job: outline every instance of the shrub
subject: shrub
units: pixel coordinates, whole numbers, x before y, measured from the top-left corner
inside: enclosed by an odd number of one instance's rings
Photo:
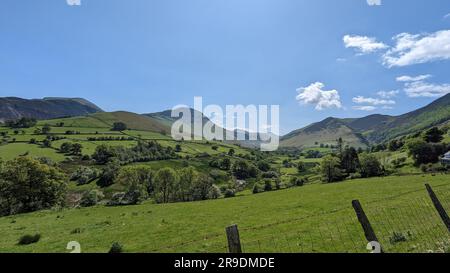
[[[81,166],[71,174],[70,180],[73,181],[77,181],[77,184],[80,185],[88,184],[99,176],[99,171],[96,169],[83,166]]]
[[[212,185],[209,190],[208,195],[208,199],[218,199],[221,195],[220,189],[215,185]]]
[[[279,176],[279,174],[277,172],[273,171],[270,171],[262,173],[262,178],[278,178]]]
[[[348,178],[349,179],[353,179],[351,180],[355,179],[359,179],[363,177],[362,176],[361,173],[357,172],[358,173],[351,173]]]
[[[294,186],[303,186],[305,182],[306,181],[302,178],[293,177],[291,180],[291,185]]]
[[[86,192],[83,196],[80,202],[80,206],[83,207],[88,207],[95,206],[104,196],[102,192],[97,190],[91,190],[93,191]]]
[[[224,195],[225,198],[228,198],[235,197],[235,191],[231,189],[226,189]]]
[[[118,206],[123,205],[122,201],[125,194],[124,192],[116,192],[118,193],[114,193],[113,195],[106,205],[109,206]]]
[[[123,246],[118,242],[113,242],[113,243],[109,251],[109,253],[113,254],[116,253],[122,253],[123,251]]]
[[[18,242],[19,245],[27,245],[35,243],[39,241],[41,237],[41,235],[40,234],[36,234],[34,235],[25,235],[20,238]]]
[[[268,172],[269,171],[271,167],[269,163],[265,161],[259,161],[257,164],[258,169],[264,172]]]
[[[251,164],[244,160],[239,160],[234,163],[232,170],[237,179],[245,179],[253,177],[255,177],[258,175],[258,171],[256,167],[252,164]]]
[[[253,187],[252,192],[254,194],[260,193],[260,189],[258,184],[256,182]]]
[[[272,184],[270,180],[266,180],[265,183],[264,187],[264,191],[271,191],[272,189]]]
[[[392,235],[393,236],[390,236],[389,240],[391,244],[396,244],[398,243],[407,241],[407,237],[402,233],[400,232],[396,232],[394,231]]]

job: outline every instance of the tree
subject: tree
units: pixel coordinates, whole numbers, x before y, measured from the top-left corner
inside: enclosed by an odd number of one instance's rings
[[[252,177],[256,177],[258,173],[258,171],[254,165],[248,163],[247,161],[243,160],[238,160],[233,164],[232,171],[236,178],[240,179],[244,179]]]
[[[51,127],[47,124],[45,124],[42,128],[41,130],[42,134],[49,134],[51,130]]]
[[[320,172],[322,176],[323,181],[327,182],[328,183],[334,182],[342,180],[342,171],[340,168],[340,161],[338,157],[332,155],[328,155],[324,157],[323,156],[320,166]]]
[[[339,156],[342,160],[343,150],[343,145],[344,143],[342,138],[340,136],[339,139],[336,140],[337,144],[337,148],[339,153]]]
[[[178,194],[178,199],[182,201],[188,201],[192,200],[192,192],[191,190],[195,180],[197,179],[198,174],[194,167],[188,167],[186,168],[182,168],[179,173]]]
[[[112,131],[123,131],[127,130],[127,125],[125,123],[121,122],[114,122],[113,125]]]
[[[14,128],[29,128],[35,126],[37,123],[36,119],[23,117],[23,118],[20,119],[16,121],[6,121],[5,124],[7,127]]]
[[[70,152],[71,152],[72,148],[72,143],[68,142],[63,142],[65,143],[62,143],[59,150],[61,150],[59,151],[66,154]]]
[[[51,147],[52,143],[52,142],[51,140],[47,138],[48,139],[44,139],[42,143],[43,145],[43,147],[49,147],[47,148]]]
[[[362,153],[360,157],[360,170],[361,176],[366,178],[369,177],[379,176],[383,174],[383,170],[382,166],[380,162],[374,155],[366,153]]]
[[[232,148],[230,148],[228,152],[229,157],[230,156],[234,156],[235,152],[236,151]]]
[[[10,215],[20,213],[30,212],[43,209],[47,209],[59,205],[63,205],[65,196],[67,179],[65,175],[56,168],[43,164],[36,160],[26,157],[20,157],[5,163],[0,169],[0,216]]]
[[[264,172],[265,172],[269,171],[271,167],[269,163],[266,161],[259,161],[257,164],[258,169]]]
[[[99,164],[106,164],[111,158],[116,156],[116,153],[114,149],[110,146],[108,146],[103,144],[98,146],[97,146],[93,155],[92,156],[93,159]]]
[[[299,161],[297,164],[297,169],[298,173],[301,173],[305,171],[306,167],[304,163],[305,162]]]
[[[412,157],[414,161],[416,166],[418,166],[422,164],[435,163],[439,162],[439,157],[446,152],[446,145],[442,144],[438,144],[428,143],[421,139],[414,139],[407,142],[406,145],[408,149],[408,154]]]
[[[202,174],[200,174],[194,181],[194,182],[192,186],[192,197],[194,201],[203,200],[209,199],[208,198],[208,194],[213,184],[213,180],[209,176]]]
[[[358,154],[356,150],[352,147],[345,149],[341,157],[341,168],[347,173],[355,173],[360,164]]]
[[[81,155],[82,149],[82,145],[78,143],[74,143],[72,146],[71,151],[73,155]]]
[[[120,167],[120,163],[116,160],[114,160],[106,164],[105,168],[104,168],[101,176],[97,183],[98,185],[102,187],[106,187],[111,185],[114,184],[115,180],[119,173]]]
[[[149,194],[153,192],[153,179],[154,175],[152,170],[148,167],[144,166],[133,166],[127,167],[121,169],[118,174],[116,180],[115,178],[116,183],[121,185],[126,188],[126,192],[123,198],[123,201],[126,201],[126,204],[133,205],[138,203],[148,198]]]
[[[155,196],[157,201],[161,203],[167,203],[171,201],[173,197],[174,193],[174,187],[178,180],[178,177],[175,171],[171,168],[166,167],[159,170],[158,171],[155,176]]]
[[[431,143],[438,143],[442,141],[443,139],[444,131],[443,131],[436,127],[433,127],[425,132],[424,139],[426,142]]]

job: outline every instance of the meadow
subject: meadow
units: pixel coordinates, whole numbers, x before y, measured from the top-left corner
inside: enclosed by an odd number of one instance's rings
[[[68,241],[79,241],[83,252],[107,252],[113,242],[121,242],[126,252],[226,252],[225,226],[237,224],[240,230],[244,252],[367,252],[363,232],[356,219],[350,203],[354,199],[359,199],[365,208],[369,218],[373,219],[375,231],[380,235],[382,244],[389,251],[415,252],[442,251],[441,246],[449,239],[444,226],[433,210],[424,187],[424,183],[430,183],[444,202],[446,209],[450,210],[450,175],[417,175],[402,177],[387,177],[355,180],[332,184],[315,184],[283,190],[263,193],[254,195],[250,193],[234,198],[185,203],[155,204],[148,202],[136,206],[113,207],[98,206],[90,208],[49,210],[0,218],[0,230],[2,237],[0,244],[0,252],[68,252],[65,248]],[[35,244],[24,246],[16,244],[22,235],[41,233],[41,240]],[[405,241],[391,242],[394,232],[405,234]]]

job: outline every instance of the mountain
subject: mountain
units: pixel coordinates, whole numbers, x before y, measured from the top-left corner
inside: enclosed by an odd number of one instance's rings
[[[421,131],[433,126],[438,126],[446,122],[450,121],[450,93],[424,107],[408,113],[398,116],[381,115],[377,114],[359,118],[350,118],[344,119],[332,118],[328,118],[320,122],[312,124],[304,128],[292,132],[286,135],[281,138],[281,147],[294,147],[296,148],[317,146],[317,143],[330,144],[335,144],[337,138],[341,137],[347,145],[358,147],[365,147],[371,144],[381,143],[397,137]]]
[[[2,97],[0,100],[0,121],[21,119],[19,118],[24,117],[35,118],[40,120],[45,119],[49,119],[62,117],[79,116],[100,112],[104,112],[98,106],[82,98],[54,98],[32,99],[25,99],[14,97]]]
[[[260,147],[261,142],[261,138],[259,134],[255,133],[251,133],[247,131],[235,129],[232,132],[235,140],[225,140],[226,143],[235,144],[240,145],[244,147],[253,148]],[[160,123],[161,125],[171,127],[173,123],[179,119],[179,117],[174,118],[171,116],[172,110],[165,110],[167,111],[158,112],[154,113],[144,114],[143,115],[152,119]],[[187,109],[191,114],[191,128],[192,136],[194,133],[194,114],[199,113],[202,117],[202,126],[211,120],[200,112],[191,108]],[[223,130],[225,139],[227,134],[231,132],[230,130],[223,129],[223,128],[217,125],[214,125],[213,129]],[[244,140],[237,140],[238,134],[245,135]],[[256,140],[249,140],[251,139],[258,139]],[[183,110],[182,108],[178,110]]]
[[[280,147],[293,147],[297,148],[308,147],[313,147],[322,144],[335,144],[337,138],[342,137],[346,144],[355,147],[367,147],[368,143],[366,139],[349,126],[346,121],[335,118],[328,118],[320,122],[312,124],[304,128],[296,130],[286,135],[281,138]]]

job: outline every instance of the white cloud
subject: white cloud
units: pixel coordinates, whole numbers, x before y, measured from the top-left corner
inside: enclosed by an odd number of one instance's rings
[[[446,14],[443,18],[445,21],[445,19],[449,19],[450,17],[450,13]]]
[[[413,82],[409,82],[405,83],[405,87],[404,89],[406,94],[410,97],[416,98],[417,97],[439,97],[447,94],[450,93],[450,84],[439,84],[429,83],[422,81],[417,81]]]
[[[377,92],[377,95],[382,98],[387,99],[391,98],[396,96],[399,92],[398,90],[395,90],[391,91],[381,91]]]
[[[353,106],[354,111],[355,110],[364,111],[373,111],[377,109],[377,107],[371,106]]]
[[[388,48],[388,46],[382,42],[378,42],[375,38],[371,37],[354,35],[354,36],[350,35],[346,35],[342,38],[346,48],[353,48],[364,54],[375,52],[375,51]]]
[[[80,6],[81,4],[81,0],[66,0],[67,4],[71,6]]]
[[[389,67],[399,66],[398,67],[440,60],[450,59],[450,30],[443,30],[430,34],[418,34],[414,35],[407,33],[401,33],[393,38],[396,43],[395,47],[387,51],[383,56],[383,64]]]
[[[315,110],[321,110],[334,107],[338,108],[342,108],[342,104],[340,98],[338,90],[323,90],[325,84],[317,82],[306,87],[302,87],[297,90],[298,94],[296,99],[302,103],[307,104],[311,104],[315,105]]]
[[[406,76],[401,76],[396,78],[396,81],[401,82],[409,82],[422,81],[424,80],[432,77],[432,75],[427,74],[425,75],[420,75],[415,77],[404,75]]]
[[[396,104],[396,102],[392,100],[387,100],[375,98],[369,98],[361,96],[357,96],[352,99],[353,102],[359,104],[378,105],[392,105]]]
[[[371,6],[375,6],[373,5],[379,6],[383,3],[382,2],[381,0],[367,0],[367,4]]]

